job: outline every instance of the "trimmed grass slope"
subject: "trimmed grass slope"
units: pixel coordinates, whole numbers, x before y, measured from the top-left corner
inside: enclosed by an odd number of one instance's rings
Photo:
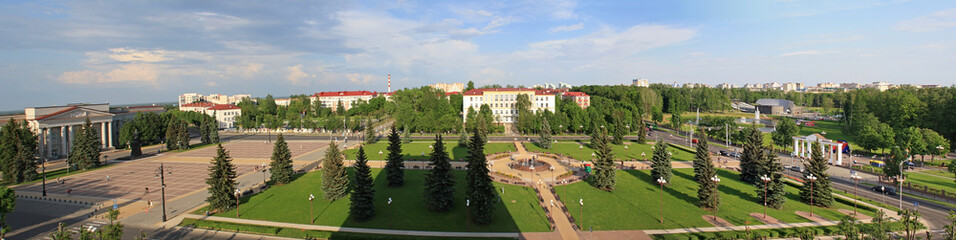
[[[402,151],[405,160],[419,161],[423,160],[427,160],[428,156],[432,151],[430,147],[434,142],[414,142],[402,145]],[[380,141],[374,144],[365,145],[366,154],[369,160],[385,160],[388,154],[387,147],[389,142],[385,141]],[[453,139],[445,138],[444,141],[446,149],[453,161],[457,161],[463,159],[467,156],[467,148],[462,147],[457,145],[457,136]],[[485,155],[491,154],[516,151],[513,143],[490,143],[485,145]],[[357,152],[357,148],[344,151],[348,159],[353,160]]]
[[[533,152],[546,152],[567,155],[579,160],[590,161],[595,157],[590,156],[595,150],[587,143],[570,143],[564,142],[552,143],[552,149],[546,149],[540,148],[536,143],[523,143],[526,150]],[[626,150],[623,145],[611,144],[615,160],[623,160],[627,161],[633,159],[650,159],[653,155],[652,144],[641,144],[631,143]],[[673,152],[672,161],[693,161],[694,157],[694,152],[685,149],[672,146],[668,146],[668,151]],[[641,153],[645,153],[645,157],[641,157]],[[583,145],[583,148],[578,147]]]

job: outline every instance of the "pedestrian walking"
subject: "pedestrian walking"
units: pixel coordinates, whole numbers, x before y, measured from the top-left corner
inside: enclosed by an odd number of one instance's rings
[[[107,174],[106,179],[108,182],[112,180],[111,179],[109,175],[108,176]]]
[[[70,197],[71,196],[72,190],[73,189],[69,188],[67,189],[68,197]]]
[[[148,194],[149,192],[149,188],[147,187],[145,187],[145,193]]]

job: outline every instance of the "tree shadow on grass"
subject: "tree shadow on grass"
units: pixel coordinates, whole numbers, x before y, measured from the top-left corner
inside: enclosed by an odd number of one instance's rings
[[[737,196],[746,201],[753,202],[762,202],[762,200],[758,199],[755,194],[751,194],[745,193],[737,189],[726,186],[726,184],[719,184],[718,190],[723,193]],[[739,175],[729,171],[723,170],[718,170],[717,173],[722,179],[729,181],[738,181]],[[746,182],[742,184],[747,184]]]
[[[667,193],[685,202],[696,205],[697,201],[696,197],[688,195],[684,193],[669,187],[665,187],[664,190]],[[653,181],[651,176],[643,171],[629,170],[626,171],[641,180],[650,183],[655,184],[657,183]],[[684,175],[679,177],[687,178],[687,175],[676,171],[672,173],[676,175]],[[651,187],[647,187],[648,190],[658,190]]]

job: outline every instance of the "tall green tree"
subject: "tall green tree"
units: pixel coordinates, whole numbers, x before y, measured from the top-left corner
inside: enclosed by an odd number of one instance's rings
[[[350,214],[358,221],[363,222],[369,220],[375,214],[374,197],[375,193],[374,186],[374,182],[371,175],[371,171],[368,162],[364,149],[364,146],[360,146],[356,158],[355,169],[355,173],[353,181],[353,191],[350,197]]]
[[[759,163],[764,155],[763,150],[763,137],[759,130],[753,125],[744,130],[743,134],[744,138],[743,147],[740,159],[740,167],[741,171],[739,176],[742,181],[752,184],[757,184],[762,182],[759,180],[760,174]]]
[[[212,121],[211,119],[208,125],[209,130],[208,128],[210,143],[218,143],[220,142],[220,138],[218,132],[218,124],[217,120],[213,119]]]
[[[484,225],[489,224],[493,221],[493,216],[496,209],[494,204],[497,199],[495,195],[495,190],[491,180],[487,166],[487,161],[484,154],[484,148],[485,144],[479,131],[475,131],[472,137],[468,154],[468,158],[466,178],[467,184],[466,200],[470,202],[469,210],[472,214],[472,219],[475,223]]]
[[[75,138],[74,142],[68,157],[68,163],[80,169],[90,169],[99,166],[100,162],[100,142],[99,137],[88,117]]]
[[[613,155],[609,143],[610,141],[605,128],[600,128],[591,139],[591,146],[595,148],[595,154],[596,158],[594,161],[595,168],[591,183],[597,188],[607,191],[613,191],[616,183],[616,175],[613,160]]]
[[[646,144],[647,139],[647,126],[644,121],[643,118],[643,114],[641,114],[641,119],[640,117],[637,121],[638,137],[637,143],[640,144]]]
[[[672,168],[670,159],[671,155],[667,150],[667,144],[664,142],[663,138],[659,138],[654,146],[654,151],[653,156],[651,162],[652,166],[651,175],[653,181],[655,181],[661,177],[669,183],[672,175]]]
[[[178,138],[179,134],[177,130],[179,125],[178,123],[178,119],[174,118],[170,118],[167,122],[166,130],[165,135],[165,142],[167,150],[177,150],[179,146],[178,142],[179,140]]]
[[[785,148],[790,147],[793,143],[793,138],[798,132],[798,128],[794,121],[795,120],[785,117],[778,121],[772,134],[772,139],[775,144],[781,146]]]
[[[238,184],[235,180],[237,176],[236,167],[232,162],[232,158],[229,156],[229,152],[224,149],[221,144],[217,144],[217,156],[211,160],[211,166],[208,167],[209,176],[206,180],[208,187],[208,191],[210,195],[205,201],[209,204],[209,208],[215,211],[223,212],[235,206],[236,200],[235,192]]]
[[[210,137],[209,126],[209,119],[203,116],[201,124],[199,128],[200,132],[200,139],[202,144],[206,144],[211,143]]]
[[[100,234],[101,239],[112,240],[118,240],[122,239],[123,229],[123,225],[119,222],[116,221],[120,213],[120,211],[116,209],[110,209],[108,212],[107,217],[109,220],[109,224],[103,227]]]
[[[189,149],[190,147],[189,140],[190,142],[190,136],[188,130],[188,123],[185,121],[180,120],[178,124],[177,131],[178,149],[182,150]]]
[[[5,234],[9,231],[9,227],[6,223],[6,216],[14,210],[16,202],[16,196],[13,189],[5,186],[0,186],[0,238],[6,238]]]
[[[368,144],[372,144],[378,141],[373,125],[369,122],[368,122],[365,127],[365,143]]]
[[[902,169],[900,169],[900,164],[908,160],[909,154],[900,147],[892,147],[889,158],[888,157],[882,169],[884,175],[888,178],[892,178],[899,177],[902,173]]]
[[[828,168],[828,161],[823,155],[822,150],[819,145],[821,143],[812,143],[811,158],[803,164],[808,174],[802,177],[804,184],[800,188],[800,193],[801,201],[809,204],[812,196],[813,201],[813,205],[823,207],[828,207],[832,206],[833,199],[829,176],[826,172]],[[812,182],[812,190],[811,187],[811,183],[809,179],[811,175],[817,179]]]
[[[697,197],[698,195],[698,206],[704,208],[714,208],[720,205],[719,196],[716,192],[717,184],[709,179],[717,174],[708,150],[708,143],[707,136],[705,131],[699,131],[702,133],[698,137],[698,142],[696,150],[695,159],[693,163],[694,172],[695,172],[694,178],[698,186]]]
[[[443,212],[452,209],[454,205],[454,185],[456,184],[452,172],[452,168],[448,154],[445,150],[441,135],[437,135],[433,146],[433,150],[430,156],[430,163],[431,169],[425,177],[425,189],[423,193],[426,205],[429,210],[436,212]]]
[[[270,180],[275,184],[285,184],[291,182],[294,173],[291,152],[282,134],[278,134],[276,142],[275,142],[270,164],[271,177]]]
[[[465,131],[460,134],[460,137],[458,141],[458,146],[465,148],[469,148],[469,141],[470,143],[469,137],[467,131]]]
[[[627,128],[627,123],[624,116],[624,112],[617,109],[613,111],[612,116],[614,121],[613,128],[614,126],[613,133],[613,138],[610,143],[617,144],[623,144],[624,138],[628,131]]]
[[[926,150],[925,154],[933,156],[932,160],[935,160],[936,156],[944,155],[948,152],[950,148],[950,144],[948,140],[932,129],[925,128],[921,129],[923,138],[923,140],[926,144],[925,149]],[[921,156],[922,158],[926,156]]]
[[[682,121],[680,113],[672,113],[671,116],[671,128],[675,130],[676,131],[678,131],[682,130],[680,128],[682,124]]]
[[[14,183],[18,183],[30,181],[37,177],[37,162],[34,155],[37,151],[37,137],[30,128],[27,122],[10,119],[10,121],[0,129],[0,169],[3,173],[3,180]]]
[[[552,137],[551,128],[547,118],[542,118],[542,123],[540,133],[539,145],[544,149],[550,149],[552,144]]]
[[[404,174],[403,170],[404,164],[402,151],[401,140],[394,125],[393,124],[388,138],[389,142],[389,146],[387,147],[388,153],[386,160],[387,160],[386,164],[384,168],[386,175],[387,185],[390,187],[399,187],[404,185]]]
[[[344,161],[343,156],[336,143],[332,141],[329,146],[323,161],[322,174],[323,179],[322,184],[322,190],[324,193],[324,198],[332,202],[348,195],[349,181],[346,169],[344,166]]]
[[[780,163],[776,158],[776,153],[770,150],[772,145],[768,145],[762,152],[764,156],[759,160],[758,165],[759,170],[758,173],[761,177],[765,176],[771,180],[769,182],[763,183],[761,178],[761,185],[759,185],[762,189],[757,191],[758,197],[762,200],[766,199],[767,206],[777,209],[782,208],[787,199],[786,194],[783,176],[782,174],[783,168]]]

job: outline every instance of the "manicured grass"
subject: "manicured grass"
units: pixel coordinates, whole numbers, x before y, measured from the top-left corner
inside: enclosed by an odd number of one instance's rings
[[[552,149],[544,149],[540,147],[535,143],[527,143],[523,143],[526,150],[533,152],[545,152],[566,155],[578,160],[591,161],[594,157],[590,156],[594,151],[588,143],[568,143],[564,142],[552,143]],[[640,160],[652,158],[654,150],[650,149],[653,144],[639,144],[633,143],[629,145],[623,145],[611,144],[615,160],[627,160],[636,159]],[[694,157],[694,152],[672,146],[668,146],[668,151],[673,152],[672,161],[693,161]],[[641,157],[641,153],[645,153],[645,157]],[[623,146],[628,146],[627,150]]]
[[[460,239],[458,238],[436,237],[392,235],[387,235],[360,233],[340,232],[334,232],[311,230],[294,229],[278,227],[255,225],[196,219],[187,219],[182,220],[179,226],[188,226],[198,228],[222,231],[238,232],[294,238],[314,239],[318,238],[329,239]],[[484,239],[494,239],[492,238],[481,238]]]
[[[927,186],[927,187],[939,190],[944,190],[948,193],[956,193],[956,183],[951,179],[944,178],[932,175],[924,174],[917,172],[907,172],[906,177],[907,177],[906,181],[914,185]]]
[[[954,176],[954,174],[950,172],[938,170],[923,170],[925,171],[921,171],[921,173],[928,174],[945,177],[953,178]]]
[[[498,193],[503,188],[502,202],[498,204],[492,224],[481,226],[465,223],[466,216],[464,196],[465,190],[465,171],[454,171],[456,178],[456,206],[449,212],[437,213],[429,211],[425,207],[422,195],[425,170],[405,170],[405,186],[392,188],[386,186],[384,172],[379,169],[372,169],[372,173],[375,178],[375,189],[376,215],[367,222],[357,222],[349,217],[349,201],[348,197],[332,202],[324,200],[320,188],[322,180],[321,171],[311,172],[300,176],[291,183],[274,187],[254,196],[242,198],[239,210],[241,218],[305,224],[309,223],[310,206],[307,198],[311,193],[317,197],[313,200],[315,224],[319,225],[390,229],[440,231],[511,232],[524,232],[549,231],[549,226],[544,212],[537,202],[537,197],[531,188],[495,183]],[[225,217],[236,217],[235,209],[215,215]],[[392,206],[386,206],[389,196],[393,199]],[[202,214],[202,209],[197,213]]]
[[[697,207],[697,185],[693,180],[693,169],[674,169],[674,176],[668,186],[664,186],[664,224],[658,222],[660,215],[660,187],[651,179],[649,170],[617,170],[617,185],[613,193],[599,190],[584,182],[559,187],[555,190],[568,205],[570,213],[580,221],[581,207],[578,203],[579,198],[584,200],[584,229],[611,230],[665,229],[695,227],[712,227],[700,216],[714,214],[711,210]],[[757,192],[759,188],[739,181],[737,172],[718,170],[721,180],[719,189],[721,205],[718,209],[718,216],[736,225],[744,225],[746,220],[754,224],[760,224],[759,220],[750,216],[749,213],[763,213],[762,199],[758,199]],[[784,222],[791,223],[809,221],[796,215],[794,211],[809,211],[809,206],[799,201],[799,190],[787,184],[787,201],[782,209],[768,209],[768,215]],[[844,216],[835,209],[853,209],[852,202],[848,205],[835,200],[832,208],[825,209],[814,206],[814,213],[830,220],[838,220]],[[860,213],[872,215],[871,211],[861,208]]]
[[[405,160],[411,160],[415,161],[422,160],[427,160],[432,150],[429,146],[433,145],[433,141],[427,142],[413,142],[402,145],[402,151]],[[366,154],[370,160],[385,160],[389,152],[387,151],[388,141],[380,141],[374,144],[365,145],[365,150]],[[443,142],[452,159],[456,161],[467,157],[467,148],[462,147],[457,145],[457,138],[451,139],[446,138]],[[513,143],[487,143],[484,151],[486,155],[490,154],[517,151]],[[354,159],[357,153],[357,148],[355,148],[344,151],[348,159]]]
[[[700,232],[696,233],[682,233],[672,234],[652,235],[652,239],[667,240],[706,239],[765,239],[769,238],[773,239],[778,238],[799,238],[799,232],[808,230],[815,236],[823,236],[842,235],[839,226],[833,225],[831,226],[799,227],[800,228],[784,228],[766,229],[752,230],[748,233],[747,231]],[[889,222],[886,226],[893,231],[898,231],[903,229],[903,225],[898,222]],[[861,229],[871,229],[875,225],[871,223],[859,224],[856,226]]]

